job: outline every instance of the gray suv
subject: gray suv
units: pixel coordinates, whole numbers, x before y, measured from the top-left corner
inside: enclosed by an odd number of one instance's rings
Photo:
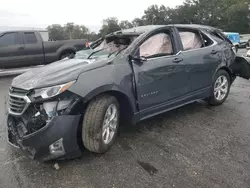
[[[132,124],[170,110],[193,102],[202,99],[215,106],[220,105],[227,99],[231,85],[237,76],[250,79],[250,68],[249,61],[242,57],[236,57],[232,43],[218,29],[206,26],[196,25],[168,25],[166,26],[146,26],[119,31],[108,35],[94,42],[86,49],[78,52],[73,56],[27,72],[15,78],[12,83],[9,93],[9,110],[7,123],[9,143],[13,146],[19,148],[32,158],[44,161],[54,159],[67,159],[81,156],[84,148],[97,153],[105,153],[114,142],[121,121],[126,125]]]

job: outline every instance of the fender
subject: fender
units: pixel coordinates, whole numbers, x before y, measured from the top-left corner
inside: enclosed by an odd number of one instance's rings
[[[70,87],[69,90],[74,93],[82,97],[85,101],[89,101],[94,97],[102,93],[107,92],[117,92],[125,96],[126,96],[134,113],[137,109],[135,104],[136,104],[135,94],[133,89],[132,78],[132,72],[131,68],[127,62],[123,64],[108,64],[105,66],[94,69],[90,71],[84,72],[80,74],[75,84]]]
[[[250,58],[243,56],[237,56],[232,64],[229,66],[231,70],[232,70],[235,75],[241,77],[245,79],[250,79]]]
[[[72,51],[76,52],[77,50],[75,47],[70,44],[67,44],[62,46],[57,50],[56,54],[57,52],[58,59],[59,57],[62,53],[62,52],[67,51]]]
[[[228,54],[234,54],[232,53],[227,53],[224,51],[222,51],[221,54],[221,62],[216,69],[213,75],[213,80],[215,76],[218,71],[218,70],[223,69],[227,71],[231,77],[234,75],[233,71],[230,66],[231,65],[233,64],[236,57],[236,55],[232,55],[228,56]],[[233,77],[232,79],[234,80]]]

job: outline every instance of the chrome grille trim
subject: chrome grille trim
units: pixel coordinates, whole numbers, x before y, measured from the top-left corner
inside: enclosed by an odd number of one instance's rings
[[[9,114],[13,115],[18,116],[22,115],[28,107],[31,102],[29,98],[25,95],[18,95],[10,93],[9,94],[9,105],[8,110]]]
[[[9,90],[9,91],[11,94],[20,95],[27,95],[29,92],[29,90],[26,90],[14,87],[10,87]]]

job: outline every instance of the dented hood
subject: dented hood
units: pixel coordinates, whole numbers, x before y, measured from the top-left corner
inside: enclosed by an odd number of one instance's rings
[[[21,88],[27,90],[33,89],[36,88],[41,88],[56,85],[66,83],[70,81],[76,80],[80,74],[86,71],[98,68],[107,65],[112,59],[105,58],[101,58],[101,59],[94,60],[86,59],[64,59],[39,68],[33,69],[18,76],[13,79],[12,84],[13,87]]]

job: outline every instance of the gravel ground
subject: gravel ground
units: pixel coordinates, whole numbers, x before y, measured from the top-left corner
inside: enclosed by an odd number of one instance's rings
[[[212,107],[208,106],[204,103],[195,103],[163,114],[140,123],[136,126],[132,127],[122,127],[118,138],[111,150],[105,154],[99,155],[85,151],[82,157],[74,160],[58,162],[60,169],[56,170],[53,162],[45,163],[41,163],[28,159],[14,151],[6,144],[6,127],[5,102],[12,77],[0,78],[0,118],[1,122],[0,127],[0,188],[32,188],[36,187],[47,188],[115,188],[117,187],[128,188],[181,187],[179,188],[194,187],[208,187],[215,188],[220,187],[241,188],[250,187],[250,81],[237,78],[232,87],[228,99],[222,106],[216,107]]]

